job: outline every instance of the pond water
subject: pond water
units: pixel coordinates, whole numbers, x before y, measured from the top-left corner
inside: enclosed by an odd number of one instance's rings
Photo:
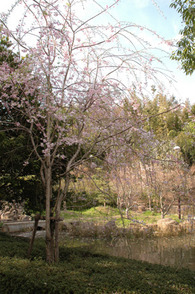
[[[168,237],[160,237],[150,238],[140,239],[142,238],[135,239],[119,238],[111,241],[107,241],[98,239],[96,240],[89,238],[75,238],[71,237],[66,234],[62,233],[61,236],[61,243],[68,246],[86,246],[98,253],[108,254],[114,256],[118,257],[122,257],[144,261],[151,263],[172,266],[178,268],[185,267],[195,271],[195,234],[188,234],[180,236]],[[45,231],[41,231],[37,233],[36,237],[45,237]],[[24,233],[16,234],[19,236],[30,237],[32,233]]]
[[[118,257],[122,257],[144,261],[151,263],[172,266],[178,268],[185,267],[195,271],[195,234],[192,235],[188,235],[169,237],[158,237],[150,239],[133,239],[135,240],[125,238],[116,240],[110,242],[101,240],[79,239],[72,239],[72,242],[82,245],[86,244],[90,245],[92,250],[98,253],[102,253],[107,254]]]
[[[123,257],[131,259],[146,261],[150,263],[173,266],[179,268],[184,267],[192,269],[190,270],[195,270],[195,234],[189,235],[173,237],[169,237],[146,239],[128,240],[130,239],[120,239],[113,242],[95,242],[94,248],[97,252],[104,253],[119,257]]]

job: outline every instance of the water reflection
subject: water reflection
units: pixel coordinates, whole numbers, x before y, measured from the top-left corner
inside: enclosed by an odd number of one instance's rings
[[[130,239],[121,239],[110,242],[97,241],[94,245],[94,249],[100,253],[106,253],[114,256],[127,258],[145,261],[156,264],[166,265],[173,266],[177,268],[185,267],[195,271],[195,234],[189,235],[173,237],[146,239],[128,240]]]
[[[146,261],[150,263],[173,266],[177,268],[185,267],[195,271],[195,234],[191,235],[187,235],[171,237],[165,237],[161,238],[159,237],[148,239],[130,239],[122,238],[109,242],[101,240],[95,240],[88,238],[71,238],[65,234],[61,234],[61,241],[63,244],[67,244],[75,246],[89,245],[94,250],[99,253],[105,253],[113,256],[139,260]],[[32,232],[23,232],[23,233],[14,234],[16,235],[26,237],[31,237]],[[37,237],[45,237],[45,231],[37,232]]]

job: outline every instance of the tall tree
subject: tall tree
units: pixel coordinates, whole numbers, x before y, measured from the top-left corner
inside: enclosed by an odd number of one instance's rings
[[[177,47],[176,51],[172,53],[172,58],[181,62],[182,68],[187,75],[190,74],[190,75],[194,72],[195,68],[195,41],[194,43],[195,37],[195,5],[194,0],[175,0],[171,3],[170,7],[172,7],[176,9],[181,16],[182,20],[184,24],[184,28],[180,31],[181,36],[182,36],[176,45]]]
[[[43,194],[41,190],[39,170],[40,169],[40,165],[32,150],[32,145],[29,136],[22,130],[19,131],[17,126],[15,125],[16,121],[21,125],[25,123],[25,118],[17,111],[11,111],[4,105],[3,98],[0,101],[0,161],[1,165],[0,174],[0,199],[3,200],[22,202],[26,203],[28,208],[35,211],[41,209],[41,203],[40,199]],[[0,65],[3,66],[7,65],[13,72],[21,66],[23,61],[19,58],[18,54],[13,52],[11,49],[12,44],[5,35],[1,35],[0,44]],[[0,90],[2,96],[5,95],[8,105],[11,101],[11,89],[7,88],[5,93],[2,86]],[[20,91],[20,96],[22,100],[22,91]],[[26,166],[25,160],[28,160],[28,165]],[[22,90],[23,85],[19,84]]]
[[[6,62],[2,64],[0,69],[1,97],[3,107],[9,111],[18,113],[25,119],[25,123],[17,121],[10,122],[10,126],[27,132],[36,155],[40,163],[41,177],[45,193],[46,208],[46,256],[49,263],[59,260],[59,251],[58,238],[61,203],[66,196],[70,180],[71,171],[91,158],[91,154],[98,157],[114,145],[122,147],[122,135],[128,133],[133,127],[140,128],[135,118],[127,118],[123,111],[117,113],[114,106],[120,104],[120,98],[127,96],[131,101],[132,97],[129,93],[129,84],[137,84],[137,92],[142,94],[143,88],[138,76],[149,75],[152,79],[151,58],[156,58],[149,53],[150,44],[137,36],[141,26],[129,23],[115,24],[111,25],[109,21],[113,21],[110,12],[111,8],[117,4],[118,0],[112,2],[110,6],[103,7],[100,2],[92,1],[97,9],[95,13],[91,13],[91,6],[88,2],[72,0],[65,1],[55,0],[22,0],[15,3],[20,5],[21,19],[15,30],[9,30],[6,17],[2,16],[1,21],[4,26],[4,32],[10,36],[20,50],[21,55],[28,55],[21,66],[13,70]],[[57,198],[53,198],[53,186],[57,174],[58,186]],[[104,15],[108,22],[102,26],[102,19]],[[138,107],[133,99],[131,102],[134,110]],[[66,181],[62,190],[62,179]],[[140,129],[141,134],[144,129]],[[7,92],[9,88],[9,96]]]

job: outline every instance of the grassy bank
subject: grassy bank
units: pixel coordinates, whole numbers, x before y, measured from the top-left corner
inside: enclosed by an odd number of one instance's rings
[[[28,293],[36,294],[47,293],[58,294],[73,293],[77,294],[82,293],[140,293],[158,293],[171,294],[182,293],[190,294],[195,292],[195,285],[194,272],[186,269],[178,270],[173,268],[150,264],[137,261],[120,258],[111,257],[104,255],[94,254],[90,252],[88,247],[61,247],[60,254],[60,263],[56,265],[49,265],[45,263],[44,246],[44,240],[40,239],[36,240],[31,261],[26,258],[28,243],[27,239],[8,236],[0,232],[0,293],[5,294],[15,293],[19,294]]]
[[[126,218],[126,214],[125,210],[120,210],[120,212],[118,208],[114,208],[107,206],[108,207],[97,206],[99,207],[94,207],[84,211],[70,211],[62,212],[62,217],[66,220],[72,220],[97,221],[102,222],[106,221],[115,220],[117,224],[117,226],[127,226],[132,223],[137,221],[138,222],[146,224],[151,224],[156,223],[160,218],[161,220],[161,214],[156,212],[150,211],[149,210],[142,212],[129,211],[129,219]],[[178,216],[174,214],[170,215],[165,216],[169,217],[179,222]]]
[[[184,219],[180,220],[176,214],[167,215],[165,219],[166,223],[158,222],[161,218],[161,214],[156,212],[150,211],[139,212],[129,211],[128,218],[125,211],[120,211],[116,208],[99,206],[83,211],[68,211],[62,212],[62,217],[64,221],[61,226],[61,229],[67,231],[73,236],[99,238],[109,238],[126,236],[128,238],[136,237],[149,238],[153,236],[174,236],[191,233],[194,231],[194,221],[189,221]]]

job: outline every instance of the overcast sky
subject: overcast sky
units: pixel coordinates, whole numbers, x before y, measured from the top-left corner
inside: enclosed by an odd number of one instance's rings
[[[169,7],[171,0],[119,0],[118,4],[111,11],[115,18],[122,21],[132,22],[144,26],[153,30],[167,40],[178,39],[180,29],[182,28],[181,19],[178,13],[174,9]],[[175,95],[177,99],[183,101],[189,98],[191,103],[195,103],[195,73],[191,76],[186,76],[180,68],[180,64],[167,58],[164,60],[166,67],[172,71],[175,77],[176,82],[171,88],[167,89],[170,95]],[[0,0],[0,12],[6,12],[10,5],[16,1],[12,0]],[[112,0],[100,0],[100,3],[104,6],[108,5],[114,1]],[[89,8],[92,12],[93,5]],[[88,0],[89,3],[94,1]]]

